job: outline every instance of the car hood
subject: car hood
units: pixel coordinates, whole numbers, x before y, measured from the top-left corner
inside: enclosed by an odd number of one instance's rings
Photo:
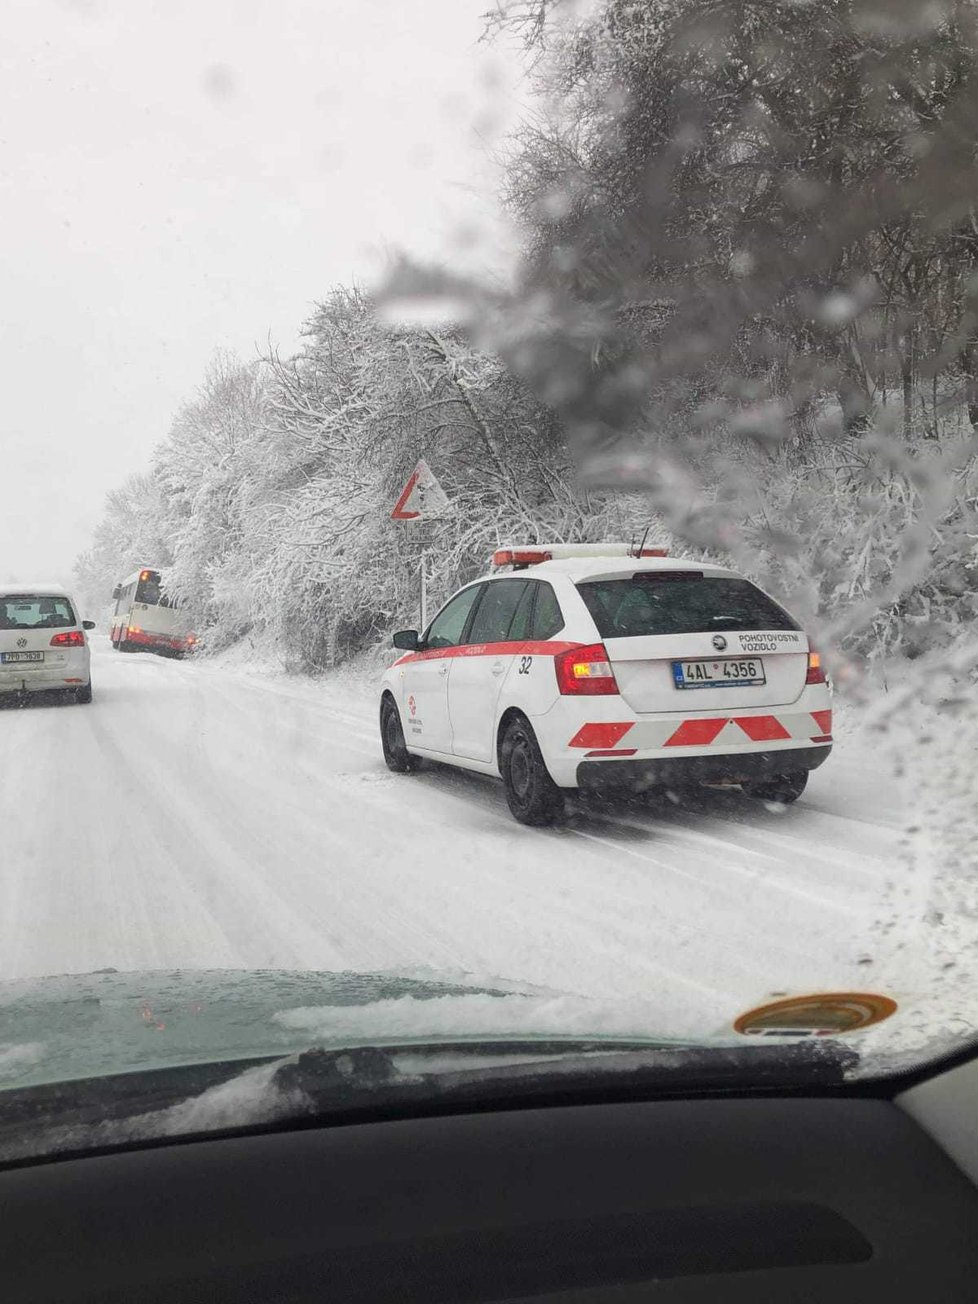
[[[105,971],[0,985],[0,1164],[230,1130],[378,1116],[395,1117],[420,1109],[487,1107],[503,1102],[532,1104],[556,1090],[582,1100],[614,1090],[644,1096],[664,1092],[840,1083],[859,1057],[826,1039],[807,1045],[756,1045],[754,1039],[719,1037],[697,1043],[649,1034],[648,1010],[494,981],[434,973],[215,971],[120,973]]]
[[[281,971],[168,971],[122,972],[104,970],[88,974],[55,976],[0,984],[0,1089],[190,1064],[264,1058],[315,1045],[360,1045],[394,1037],[408,1041],[444,1032],[464,1035],[467,1017],[482,1012],[476,1028],[504,1029],[511,1014],[503,1012],[508,999],[526,1018],[526,1006],[542,999],[530,988],[491,984],[435,974]],[[486,1001],[503,1002],[486,1019]]]

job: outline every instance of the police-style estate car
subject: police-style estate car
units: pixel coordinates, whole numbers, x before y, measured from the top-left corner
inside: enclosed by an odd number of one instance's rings
[[[824,763],[832,747],[831,692],[818,655],[795,619],[754,584],[726,568],[670,558],[658,548],[631,549],[625,545],[537,545],[497,550],[491,575],[465,586],[444,605],[422,634],[410,629],[394,634],[394,646],[405,652],[384,675],[379,714],[386,764],[397,773],[414,769],[422,756],[502,778],[511,812],[524,824],[549,824],[562,814],[564,792],[575,789],[682,787],[702,783],[737,783],[750,795],[785,803],[801,796],[809,771]]]

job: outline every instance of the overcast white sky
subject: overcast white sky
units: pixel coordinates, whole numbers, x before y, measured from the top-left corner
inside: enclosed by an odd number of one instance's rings
[[[75,555],[86,545],[106,492],[129,473],[144,467],[178,405],[192,394],[217,346],[250,358],[270,334],[285,351],[292,347],[311,302],[339,282],[368,281],[393,246],[458,262],[451,243],[469,228],[486,233],[474,256],[498,259],[506,237],[494,210],[491,150],[519,112],[519,59],[478,44],[487,0],[5,0],[0,55],[0,284],[3,384],[0,409],[0,577],[69,579]]]

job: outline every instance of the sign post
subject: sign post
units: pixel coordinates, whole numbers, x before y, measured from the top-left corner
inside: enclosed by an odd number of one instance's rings
[[[424,631],[427,627],[427,587],[426,564],[426,548],[423,537],[419,555],[419,631]]]
[[[406,483],[391,513],[391,520],[420,523],[421,527],[419,559],[419,610],[420,632],[427,628],[427,590],[426,537],[423,529],[425,522],[432,521],[444,515],[449,505],[448,498],[425,460],[420,460]]]

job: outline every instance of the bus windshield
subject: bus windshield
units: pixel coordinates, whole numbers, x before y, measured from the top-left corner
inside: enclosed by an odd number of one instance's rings
[[[135,602],[151,605],[161,605],[161,587],[158,573],[150,573],[148,578],[138,580],[135,598]]]

